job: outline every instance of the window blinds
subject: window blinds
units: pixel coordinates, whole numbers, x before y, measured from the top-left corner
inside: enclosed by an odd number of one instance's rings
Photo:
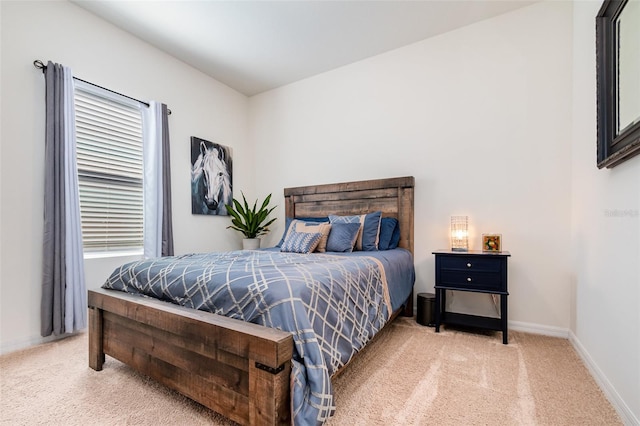
[[[75,94],[77,158],[83,241],[85,251],[108,251],[141,249],[143,244],[143,162],[142,119],[139,107],[113,96],[106,97],[87,89],[76,86]]]

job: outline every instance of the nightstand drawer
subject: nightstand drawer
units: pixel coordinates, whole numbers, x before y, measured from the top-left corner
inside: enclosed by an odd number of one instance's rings
[[[497,257],[495,258],[491,258],[475,256],[442,256],[440,259],[440,265],[441,269],[478,271],[489,272],[500,272],[503,259]]]
[[[500,272],[488,272],[466,271],[441,270],[439,286],[450,288],[458,288],[468,290],[483,290],[500,292],[506,290],[503,286],[504,279],[502,281]]]

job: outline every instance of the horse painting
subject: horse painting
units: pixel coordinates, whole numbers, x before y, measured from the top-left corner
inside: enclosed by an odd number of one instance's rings
[[[228,148],[192,136],[191,141],[192,167],[191,172],[192,206],[192,214],[217,215],[227,215],[226,205],[232,203],[231,159],[228,153]]]

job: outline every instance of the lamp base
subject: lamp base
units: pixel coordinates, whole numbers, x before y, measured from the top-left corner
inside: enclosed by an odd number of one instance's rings
[[[468,252],[468,249],[466,248],[451,248],[451,251],[456,252]]]

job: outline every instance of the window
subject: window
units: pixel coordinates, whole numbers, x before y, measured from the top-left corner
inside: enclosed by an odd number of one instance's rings
[[[94,252],[132,251],[141,252],[143,247],[143,143],[142,116],[139,103],[76,80],[75,101],[78,179],[83,242],[85,253]]]

